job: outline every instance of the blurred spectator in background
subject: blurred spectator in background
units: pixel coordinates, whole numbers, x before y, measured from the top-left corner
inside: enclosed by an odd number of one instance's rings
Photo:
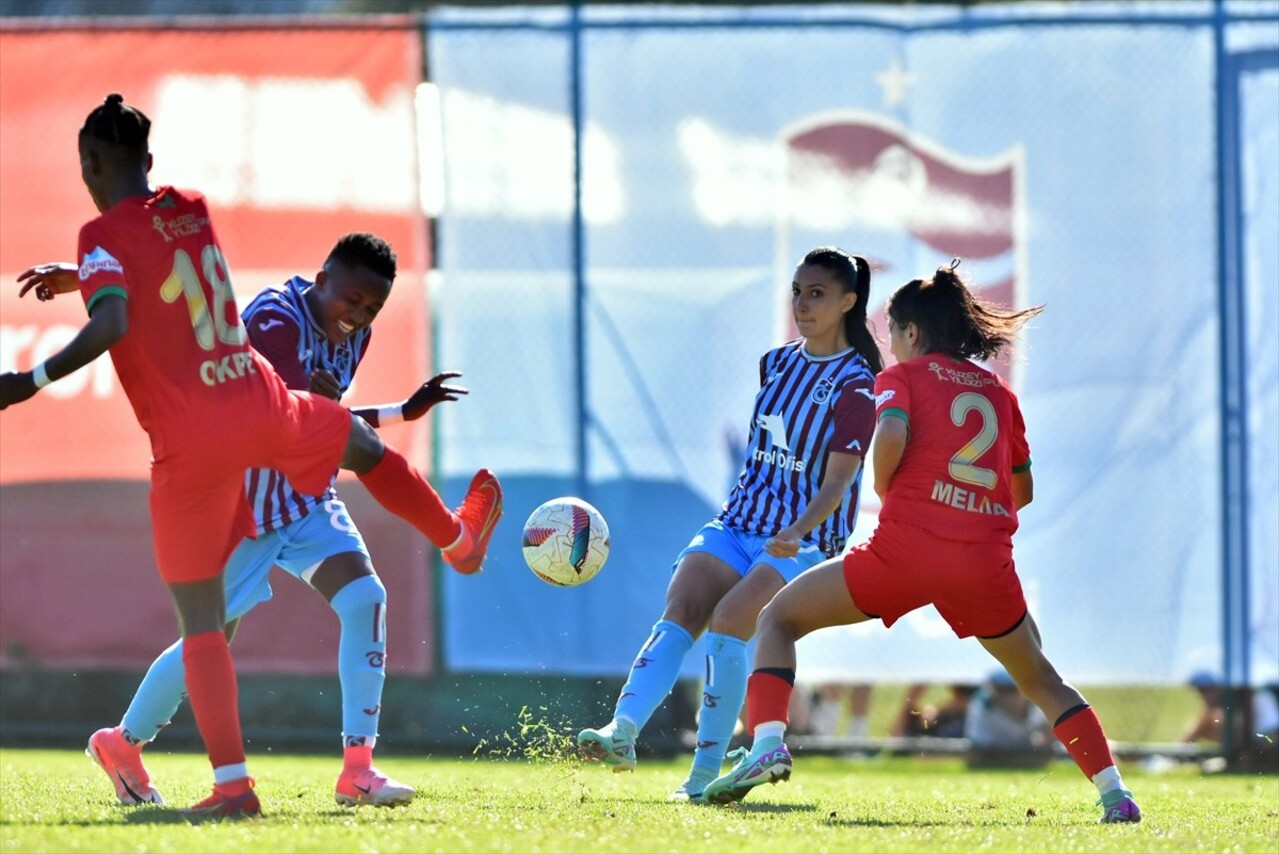
[[[969,767],[1039,767],[1047,764],[1052,757],[1052,727],[1042,711],[1019,692],[1009,674],[1002,668],[993,672],[972,698],[967,710],[963,734],[970,740]]]
[[[867,684],[826,683],[814,686],[807,700],[807,731],[815,735],[845,735],[857,739],[867,738],[869,708],[872,686]]]
[[[925,683],[916,683],[909,686],[900,710],[890,729],[892,737],[916,737],[959,738],[964,736],[965,722],[973,696],[978,690],[978,686],[959,683],[948,685],[949,695],[940,705],[922,703],[930,687]]]
[[[1241,699],[1234,719],[1235,731],[1248,731],[1249,737],[1241,747],[1242,757],[1250,768],[1279,771],[1279,699],[1275,685],[1258,688],[1235,688],[1236,697]],[[1184,733],[1182,741],[1186,743],[1207,742],[1218,744],[1222,742],[1226,712],[1226,691],[1222,680],[1213,673],[1201,670],[1190,677],[1189,683],[1198,693],[1203,705],[1197,718]],[[1244,703],[1248,704],[1251,720],[1243,716]]]

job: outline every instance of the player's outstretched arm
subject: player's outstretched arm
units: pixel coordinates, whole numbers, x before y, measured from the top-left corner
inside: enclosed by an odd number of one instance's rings
[[[41,301],[52,300],[56,294],[70,293],[79,290],[78,268],[73,262],[56,262],[32,266],[17,277],[17,282],[24,283],[19,293],[21,298],[34,288],[37,298]]]
[[[0,410],[28,399],[47,384],[70,374],[93,361],[123,337],[128,330],[127,301],[123,296],[105,295],[94,305],[89,321],[65,347],[29,372],[17,372],[0,375]]]
[[[354,408],[353,412],[375,428],[405,421],[414,421],[423,416],[433,407],[439,403],[447,401],[456,401],[460,395],[468,394],[470,390],[464,387],[445,384],[449,380],[462,376],[461,372],[443,372],[430,379],[405,400],[398,403],[369,407]]]

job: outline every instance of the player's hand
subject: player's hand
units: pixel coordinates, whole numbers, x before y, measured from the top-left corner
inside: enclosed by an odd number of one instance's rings
[[[309,390],[313,392],[336,401],[340,399],[341,391],[339,383],[334,374],[325,369],[317,369],[310,374]]]
[[[52,300],[56,294],[75,292],[79,289],[78,268],[75,264],[67,262],[58,262],[38,265],[29,268],[19,275],[17,280],[25,283],[18,294],[22,298],[30,289],[35,289],[36,297],[41,301]]]
[[[771,556],[781,558],[795,557],[798,553],[800,546],[800,534],[789,527],[781,531],[776,535],[765,542],[764,548]]]
[[[460,386],[446,385],[446,381],[462,376],[461,372],[443,372],[435,376],[424,384],[401,404],[405,421],[413,421],[423,416],[436,404],[446,401],[456,401],[459,395],[469,394],[469,389]]]
[[[20,403],[34,396],[37,389],[31,372],[13,372],[0,375],[0,410],[6,409],[10,405]]]

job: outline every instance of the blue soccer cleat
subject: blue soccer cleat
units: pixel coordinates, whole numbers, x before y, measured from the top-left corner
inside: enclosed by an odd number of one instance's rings
[[[731,752],[728,758],[735,761],[732,770],[709,783],[704,791],[703,796],[706,802],[724,804],[742,800],[751,789],[761,784],[789,780],[793,766],[792,758],[784,743],[771,748],[754,747],[749,753],[744,747]]]

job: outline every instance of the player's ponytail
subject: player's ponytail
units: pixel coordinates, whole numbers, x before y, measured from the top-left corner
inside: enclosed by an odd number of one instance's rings
[[[862,257],[852,255],[837,247],[820,247],[808,252],[802,263],[817,265],[833,273],[845,293],[851,292],[856,294],[857,299],[854,307],[844,314],[845,333],[850,345],[863,357],[872,371],[877,373],[883,370],[883,360],[877,343],[870,330],[867,315],[871,277],[870,264]]]
[[[102,103],[89,113],[79,133],[81,140],[90,139],[116,146],[132,154],[141,155],[147,153],[149,131],[151,124],[150,119],[137,108],[125,104],[123,96],[118,93],[110,93]]]
[[[914,322],[920,331],[925,352],[941,352],[958,359],[986,360],[995,357],[1010,344],[1026,321],[1042,312],[1042,305],[1018,311],[1004,311],[974,297],[956,270],[961,260],[955,258],[950,264],[939,268],[931,280],[915,279],[902,286],[889,300],[887,311],[890,321],[900,328]]]

